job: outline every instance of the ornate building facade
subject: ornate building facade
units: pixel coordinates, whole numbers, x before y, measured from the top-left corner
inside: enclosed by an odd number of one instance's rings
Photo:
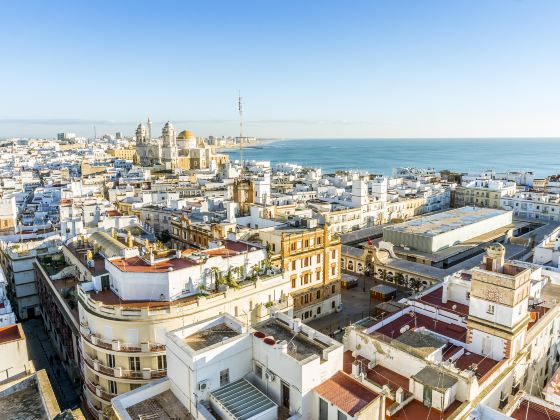
[[[146,126],[140,123],[136,130],[136,163],[145,166],[161,166],[167,169],[182,169],[186,170],[195,169],[209,169],[228,162],[227,155],[216,154],[213,148],[205,144],[202,140],[198,141],[191,131],[185,130],[176,135],[173,125],[169,122],[164,125],[161,138],[152,138],[152,124],[149,118]]]

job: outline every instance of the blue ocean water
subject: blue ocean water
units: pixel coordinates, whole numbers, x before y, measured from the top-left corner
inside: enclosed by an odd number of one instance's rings
[[[349,169],[367,170],[373,173],[389,175],[393,168],[402,166],[431,167],[437,170],[448,169],[463,172],[470,172],[492,169],[497,171],[518,170],[532,171],[539,177],[560,173],[560,139],[543,138],[509,139],[498,139],[299,139],[268,141],[255,147],[246,147],[243,151],[243,160],[269,160],[274,163],[289,162],[308,167],[319,167],[326,171]],[[228,151],[232,159],[239,159],[239,151],[236,149]]]

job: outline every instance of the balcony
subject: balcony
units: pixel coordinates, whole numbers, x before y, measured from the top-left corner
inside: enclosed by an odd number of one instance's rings
[[[156,369],[145,368],[141,370],[130,370],[119,367],[110,367],[102,364],[99,360],[95,360],[86,353],[83,353],[83,358],[87,366],[94,371],[110,377],[134,380],[143,380],[158,379],[167,376],[167,369]]]
[[[87,342],[96,347],[115,352],[132,353],[160,353],[165,352],[165,344],[157,343],[143,342],[138,345],[124,342],[120,340],[113,340],[109,341],[94,334],[93,335],[86,324],[80,324],[80,331],[82,336]]]
[[[96,407],[95,406],[91,400],[87,399],[86,398],[87,403],[87,407],[88,411],[92,417],[92,418],[100,420],[105,420],[109,417],[105,415],[102,410]],[[84,394],[85,392],[85,385],[84,387]]]
[[[99,384],[95,384],[90,381],[90,380],[86,378],[85,381],[85,385],[90,393],[107,402],[110,403],[112,398],[116,397],[118,395],[105,391]]]

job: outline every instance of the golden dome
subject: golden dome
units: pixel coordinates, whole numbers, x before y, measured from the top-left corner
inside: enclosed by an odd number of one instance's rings
[[[177,139],[191,139],[195,138],[194,134],[191,131],[187,130],[183,130],[177,135]]]

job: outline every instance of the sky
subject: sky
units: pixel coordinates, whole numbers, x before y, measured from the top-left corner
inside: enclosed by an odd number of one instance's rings
[[[197,135],[238,135],[237,92],[241,92],[244,104],[245,135],[274,138],[560,137],[560,2],[556,0],[508,0],[262,1],[6,1],[0,14],[0,137],[55,136],[57,132],[68,131],[92,137],[94,124],[98,134],[121,131],[130,136],[138,123],[152,117],[156,133],[167,119],[178,129],[190,129]]]

